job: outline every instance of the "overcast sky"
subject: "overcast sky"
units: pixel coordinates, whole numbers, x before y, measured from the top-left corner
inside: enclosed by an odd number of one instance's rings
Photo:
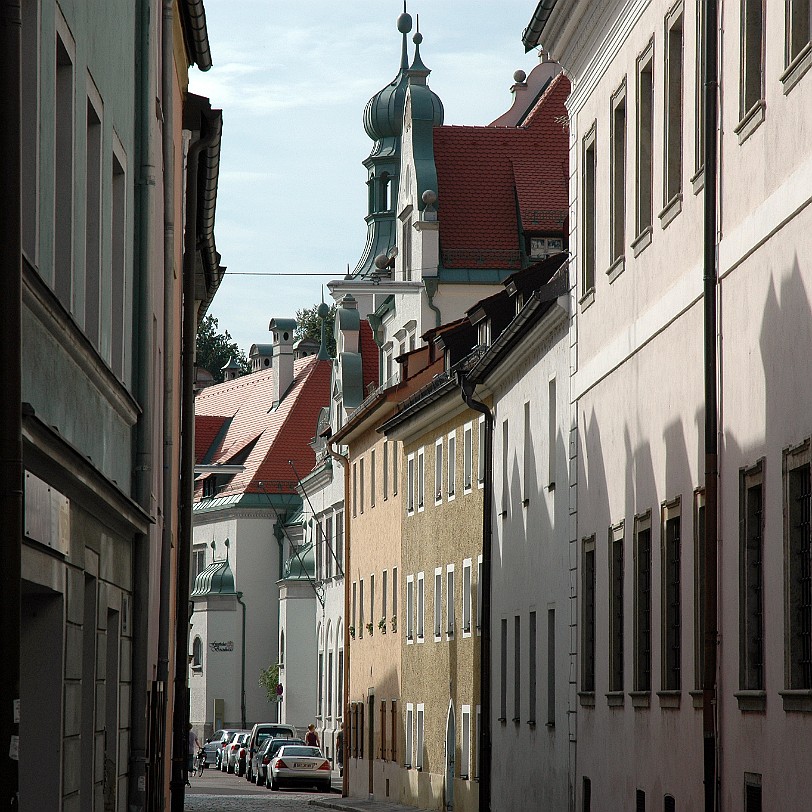
[[[403,0],[210,0],[204,3],[214,66],[207,74],[192,68],[191,91],[209,97],[213,106],[222,108],[224,121],[215,232],[217,247],[228,272],[209,310],[247,354],[251,344],[269,342],[268,323],[272,317],[294,317],[297,309],[320,301],[321,285],[355,267],[365,245],[366,173],[361,164],[373,145],[361,126],[365,102],[397,74],[402,41],[395,25]],[[520,67],[528,73],[537,62],[536,53],[525,54],[520,37],[536,6],[535,0],[409,0],[408,9],[424,37],[420,55],[432,72],[428,82],[444,103],[446,124],[486,125],[509,107],[513,71]]]

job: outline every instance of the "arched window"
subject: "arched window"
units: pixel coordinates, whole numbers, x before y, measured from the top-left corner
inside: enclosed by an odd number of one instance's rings
[[[192,668],[202,668],[202,641],[200,637],[196,636],[193,642],[192,657]]]
[[[280,666],[284,666],[285,660],[285,635],[284,630],[280,630],[279,654],[278,659]]]

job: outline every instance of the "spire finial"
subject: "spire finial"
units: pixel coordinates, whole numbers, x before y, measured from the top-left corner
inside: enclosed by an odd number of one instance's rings
[[[402,14],[398,16],[397,25],[398,30],[402,35],[402,49],[401,64],[400,68],[402,72],[406,71],[408,67],[407,34],[412,30],[412,19],[406,10],[406,2],[404,1],[404,9]]]
[[[226,561],[228,561],[230,542],[228,538],[226,538],[224,542],[224,546],[226,547]]]
[[[418,79],[417,84],[425,84],[425,80],[428,76],[430,71],[423,62],[420,55],[420,45],[423,41],[423,36],[420,32],[419,27],[419,15],[417,15],[417,29],[412,39],[415,45],[415,49],[414,58],[411,65],[408,70],[410,80]]]
[[[322,301],[317,310],[317,314],[321,320],[321,337],[320,346],[318,354],[318,360],[330,360],[330,356],[327,349],[326,332],[326,320],[330,310],[329,306],[324,302],[323,284],[322,286]]]

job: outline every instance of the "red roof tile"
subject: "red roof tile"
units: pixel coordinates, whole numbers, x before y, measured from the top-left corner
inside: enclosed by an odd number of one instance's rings
[[[371,326],[366,319],[362,319],[360,330],[360,349],[362,357],[362,372],[364,393],[368,392],[371,384],[373,388],[378,385],[379,377],[379,349],[374,339]]]
[[[224,423],[228,418],[223,416],[207,415],[195,419],[195,462],[200,464],[210,449],[217,435]]]
[[[520,267],[520,225],[526,231],[564,231],[563,217],[567,212],[568,138],[564,124],[567,117],[564,102],[569,92],[569,81],[560,74],[552,81],[521,127],[473,127],[443,126],[434,128],[434,145],[438,182],[438,206],[442,262],[445,267],[511,269]]]

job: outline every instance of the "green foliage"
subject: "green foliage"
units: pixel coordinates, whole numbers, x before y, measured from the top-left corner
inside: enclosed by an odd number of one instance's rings
[[[317,312],[319,305],[317,304],[311,307],[298,310],[296,314],[297,326],[295,332],[296,339],[309,338],[321,342],[321,320]],[[336,346],[333,331],[336,313],[336,306],[334,302],[330,307],[325,323],[327,349],[330,356],[335,358]]]
[[[267,700],[271,703],[279,703],[279,697],[276,692],[279,681],[279,664],[273,664],[266,669],[260,671],[259,686],[265,689]]]
[[[198,330],[196,346],[196,356],[197,366],[207,369],[218,383],[223,381],[222,367],[226,365],[231,358],[235,359],[241,368],[241,375],[250,371],[250,366],[245,354],[234,341],[227,330],[220,334],[218,320],[212,315],[208,313],[203,320]]]

